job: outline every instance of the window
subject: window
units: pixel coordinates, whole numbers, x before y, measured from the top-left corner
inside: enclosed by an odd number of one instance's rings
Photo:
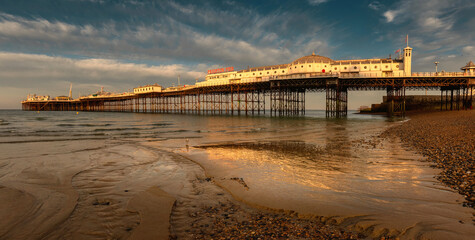
[[[364,69],[367,69],[367,66],[364,66]]]
[[[308,66],[311,67],[311,65]]]
[[[388,65],[386,65],[385,67],[387,70],[388,66]]]
[[[337,67],[335,67],[334,70],[337,70]]]
[[[285,70],[282,70],[282,73],[285,73]]]
[[[266,73],[269,74],[269,72]]]
[[[325,69],[327,66],[328,65],[324,65]]]
[[[302,64],[301,68],[305,67],[303,66]]]
[[[347,70],[347,67],[344,67],[344,70]]]
[[[294,67],[297,68],[297,66]]]
[[[241,74],[238,76],[243,76]]]
[[[252,74],[255,75],[255,73]]]
[[[357,69],[356,65],[355,67],[354,65],[354,69]]]
[[[377,69],[377,66],[374,66],[375,69]]]
[[[396,65],[396,68],[399,68],[399,65]]]
[[[274,73],[277,73],[277,71],[274,71]]]
[[[260,72],[260,75],[262,75],[262,72]]]

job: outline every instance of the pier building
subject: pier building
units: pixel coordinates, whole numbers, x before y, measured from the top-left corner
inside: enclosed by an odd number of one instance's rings
[[[163,87],[157,84],[152,84],[154,85],[148,85],[142,86],[135,88],[134,89],[134,93],[137,94],[144,93],[161,92]]]
[[[346,60],[333,60],[327,57],[318,55],[314,52],[310,55],[299,58],[288,64],[283,64],[249,68],[244,70],[236,71],[224,71],[220,72],[210,71],[209,70],[204,82],[197,83],[197,86],[220,85],[261,81],[266,81],[279,78],[280,76],[292,74],[335,75],[343,77],[350,77],[354,76],[363,77],[402,77],[411,75],[412,53],[412,49],[408,46],[404,49],[404,53],[395,59],[388,58],[384,59],[368,59]]]
[[[471,61],[467,63],[466,66],[465,66],[460,69],[463,70],[465,74],[471,74],[469,75],[475,74],[475,64]]]

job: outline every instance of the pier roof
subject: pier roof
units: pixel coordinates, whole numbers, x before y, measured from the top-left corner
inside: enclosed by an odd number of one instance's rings
[[[475,64],[471,61],[469,62],[468,62],[466,66],[462,67],[461,70],[471,69],[475,69]]]
[[[312,55],[305,56],[298,59],[292,62],[292,64],[309,63],[314,63],[312,62],[318,63],[322,62],[326,63],[330,63],[334,62],[333,60],[327,57],[323,56],[317,55],[314,53],[312,53]]]

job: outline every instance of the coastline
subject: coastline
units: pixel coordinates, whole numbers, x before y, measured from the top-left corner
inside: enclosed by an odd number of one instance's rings
[[[306,214],[298,209],[304,206],[299,202],[291,201],[296,207],[282,206],[281,197],[289,194],[294,187],[264,196],[274,201],[269,205],[247,199],[249,194],[270,186],[266,184],[259,184],[249,175],[228,171],[239,166],[225,166],[225,171],[220,171],[205,161],[194,161],[189,154],[200,154],[196,147],[204,142],[199,138],[190,138],[192,146],[190,153],[183,137],[170,138],[165,142],[147,138],[121,140],[71,141],[62,148],[57,148],[57,141],[45,141],[33,152],[29,144],[4,144],[5,150],[3,169],[21,173],[22,178],[17,179],[15,174],[10,174],[3,178],[2,186],[23,190],[24,193],[3,188],[5,205],[1,210],[16,215],[9,219],[42,219],[45,214],[57,214],[56,208],[61,208],[60,215],[68,214],[66,221],[50,218],[48,230],[29,228],[43,233],[45,240],[59,237],[112,236],[134,239],[150,237],[156,239],[201,239],[205,238],[222,239],[287,238],[296,239],[345,239],[368,238],[389,239],[393,238],[412,239],[421,234],[430,239],[445,239],[439,235],[448,232],[460,239],[473,230],[471,216],[474,209],[462,207],[463,198],[455,192],[444,186],[444,191],[456,196],[457,200],[442,198],[435,200],[439,195],[423,195],[431,202],[409,202],[420,215],[428,214],[426,210],[452,212],[442,216],[450,220],[452,225],[445,225],[445,232],[429,230],[422,225],[409,224],[409,230],[377,221],[370,215],[352,214],[347,210],[350,205],[324,198],[335,206],[342,214],[325,214],[331,209],[315,203],[314,214]],[[373,168],[373,163],[391,155],[396,159],[402,158],[402,162],[388,162],[387,167],[397,166],[401,163],[401,168],[391,168],[399,181],[404,173],[417,170],[419,166],[426,166],[425,178],[417,178],[407,184],[428,181],[434,188],[443,187],[434,178],[440,170],[430,168],[420,154],[396,155],[405,152],[404,148],[411,146],[407,139],[400,138],[407,146],[402,145],[397,134],[409,133],[408,139],[414,135],[411,126],[420,131],[418,135],[429,138],[426,131],[432,131],[433,126],[423,129],[414,125],[417,114],[411,114],[407,121],[388,123],[385,119],[380,126],[373,122],[367,127],[355,130],[353,125],[362,125],[359,121],[350,123],[325,121],[325,130],[317,132],[307,130],[295,135],[285,132],[286,139],[262,137],[260,131],[250,132],[247,127],[236,134],[235,129],[231,129],[234,140],[214,148],[238,147],[231,151],[225,150],[220,153],[233,152],[235,157],[243,156],[262,163],[264,159],[255,158],[264,152],[275,154],[270,160],[287,154],[293,160],[318,155],[325,151],[340,157],[351,157],[354,152],[340,146],[354,145],[354,150],[368,152],[359,158],[367,162],[368,168],[364,175],[378,173],[382,180],[389,178],[385,169]],[[473,113],[437,112],[418,114],[432,121],[438,121],[464,132],[469,132],[472,138],[463,138],[473,142]],[[62,207],[60,199],[41,199],[46,191],[66,191],[66,196],[74,197],[75,208]],[[309,138],[314,135],[340,137],[340,144],[332,144],[320,149],[317,141],[299,142],[299,138]],[[41,215],[20,213],[21,206],[30,206],[36,198],[38,203],[46,202],[49,206]],[[432,199],[442,203],[450,202],[453,206],[470,211],[463,218],[445,204],[440,208],[431,208]],[[124,126],[107,122],[94,122],[93,129],[117,129]],[[396,222],[400,215],[409,222],[413,221],[402,208],[408,204],[389,210],[402,209],[395,216],[390,216],[389,221]],[[407,191],[403,191],[385,196],[389,199],[406,201]],[[73,126],[71,116],[65,115],[59,125]],[[226,155],[213,155],[217,163],[226,161]],[[252,143],[238,141],[250,135],[255,137]],[[7,236],[17,236],[15,231],[25,231],[15,227]],[[158,123],[152,121],[153,126],[158,125],[161,132],[165,119]],[[219,133],[219,128],[198,136]],[[43,119],[35,116],[32,121],[46,123]],[[420,224],[432,224],[426,219],[421,219]],[[222,142],[222,135],[218,135],[215,142]],[[319,199],[296,195],[300,199]],[[76,124],[87,125],[91,124],[82,120]],[[177,131],[171,128],[170,134],[177,135]],[[374,202],[359,201],[371,206]],[[184,136],[199,135],[193,131],[193,135],[188,132]],[[393,193],[394,189],[380,188]],[[332,138],[322,140],[334,143]],[[352,195],[345,194],[348,198],[355,199]],[[243,165],[258,166],[247,162]],[[259,130],[267,126],[259,124]],[[451,122],[462,124],[463,128]],[[262,168],[255,171],[262,174]],[[196,156],[200,160],[206,156]],[[373,183],[370,188],[378,188]],[[5,121],[14,125],[14,121]],[[33,138],[35,145],[38,138]],[[462,136],[455,132],[456,137]]]
[[[434,162],[432,166],[442,170],[436,177],[441,182],[447,186],[455,190],[465,198],[464,206],[475,208],[475,111],[467,110],[461,110],[459,111],[454,111],[412,112],[408,113],[410,120],[386,130],[381,136],[388,136],[390,135],[399,137],[405,146],[416,151],[426,157],[427,161]]]
[[[262,238],[311,238],[334,239],[357,239],[377,236],[381,239],[392,239],[399,234],[386,232],[370,231],[364,227],[360,228],[340,220],[316,215],[310,216],[303,215],[296,212],[276,209],[250,204],[232,192],[238,192],[247,186],[243,179],[225,179],[215,178],[207,173],[207,169],[197,162],[189,159],[201,166],[205,172],[207,179],[226,191],[231,197],[230,201],[222,204],[217,207],[204,208],[200,211],[191,214],[191,218],[196,218],[198,222],[207,222],[207,224],[195,224],[189,232],[194,239],[210,237],[217,239]],[[448,135],[443,140],[434,133],[429,138],[438,139],[438,146],[430,142],[417,143],[422,138],[428,137],[432,127],[420,127],[420,124],[427,125],[428,120],[444,125],[452,118],[457,124],[450,124],[451,128],[457,128],[459,138],[452,138],[453,143],[457,144],[460,139],[460,131],[466,131],[473,123],[474,112],[437,112],[409,113],[409,121],[405,121],[400,124],[392,126],[384,131],[378,136],[373,137],[378,138],[399,137],[404,147],[416,151],[424,156],[431,158],[425,151],[428,144],[444,150],[446,155],[454,154],[450,147],[444,148],[444,141],[448,141]],[[471,145],[465,145],[466,149],[458,155],[470,153]],[[444,167],[449,167],[450,160]],[[419,129],[416,135],[414,129]],[[441,176],[436,177],[441,181]],[[472,137],[468,139],[474,142]],[[445,130],[439,127],[442,132]],[[453,188],[452,184],[448,186]]]

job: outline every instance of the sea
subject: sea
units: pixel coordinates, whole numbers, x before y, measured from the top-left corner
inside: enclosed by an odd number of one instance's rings
[[[137,213],[127,209],[128,201],[151,187],[157,187],[176,199],[185,208],[193,208],[202,201],[195,193],[203,191],[196,183],[196,179],[211,179],[216,191],[225,191],[238,201],[251,207],[295,212],[302,216],[322,216],[335,224],[373,236],[388,234],[404,239],[472,239],[475,234],[473,219],[474,209],[462,207],[463,197],[434,179],[439,171],[423,157],[406,146],[395,136],[383,137],[379,136],[386,129],[409,120],[375,115],[363,115],[350,111],[347,118],[327,119],[324,111],[307,111],[305,115],[296,117],[246,116],[97,112],[0,110],[0,227],[0,239],[122,239],[129,235],[128,231],[141,223]],[[101,210],[90,206],[104,206]],[[205,201],[214,201],[209,195]]]

